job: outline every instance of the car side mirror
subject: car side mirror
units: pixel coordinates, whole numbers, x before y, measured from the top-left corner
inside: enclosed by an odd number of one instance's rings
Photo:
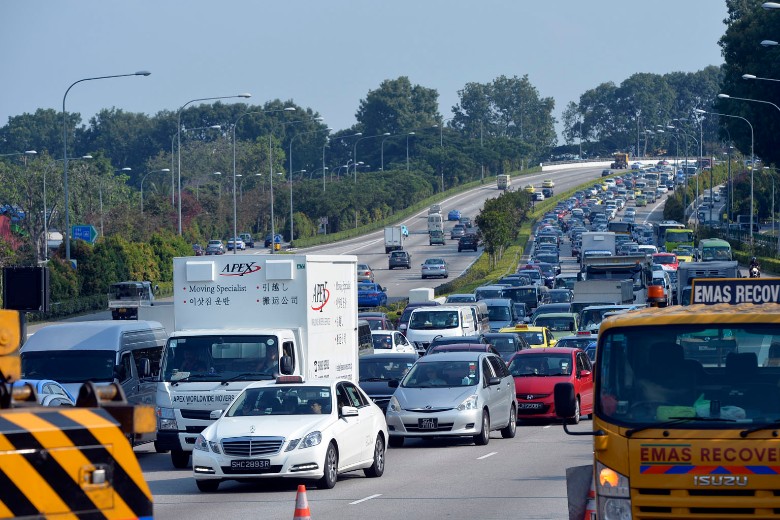
[[[592,372],[591,370],[580,370],[578,374],[579,377],[587,377],[591,376]]]
[[[147,378],[151,377],[151,361],[147,358],[140,358],[139,363],[139,378]]]
[[[341,417],[356,417],[360,414],[357,408],[352,406],[342,406],[341,409],[340,413]]]
[[[491,386],[495,386],[500,384],[501,380],[501,378],[497,377],[490,377],[488,380],[488,385]]]
[[[399,380],[395,379],[391,379],[393,380],[388,381],[388,386],[391,388],[398,388],[400,383]]]

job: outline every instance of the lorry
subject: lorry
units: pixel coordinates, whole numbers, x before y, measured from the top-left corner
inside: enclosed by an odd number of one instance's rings
[[[592,254],[596,253],[600,256],[604,256],[609,255],[614,256],[616,253],[616,234],[613,232],[583,232],[581,236],[581,255],[583,259],[587,256],[589,251]]]
[[[404,241],[404,235],[401,226],[390,226],[384,228],[384,241],[385,253],[387,254],[393,251],[403,249]]]
[[[692,281],[697,278],[719,278],[728,279],[740,277],[739,267],[737,261],[708,261],[706,262],[684,262],[679,264],[677,271],[677,302],[681,305],[689,305],[690,301]]]
[[[597,256],[583,257],[580,275],[581,280],[611,280],[615,281],[624,280],[629,280],[633,287],[634,298],[632,303],[639,304],[647,303],[647,288],[652,280],[652,256],[643,254],[614,256]]]
[[[566,422],[578,422],[579,404],[573,383],[557,383],[554,388],[554,407],[568,433],[592,436],[592,463],[566,469],[570,518],[596,518],[602,520],[616,518],[772,518],[780,508],[780,495],[776,494],[778,475],[776,467],[778,402],[777,389],[780,385],[780,304],[724,304],[644,309],[605,318],[599,330],[593,374],[595,383],[592,422],[586,431],[569,432]]]
[[[498,190],[507,190],[510,184],[510,176],[506,174],[500,174],[496,176],[497,186]]]
[[[579,313],[584,307],[603,304],[615,305],[634,304],[634,294],[633,285],[631,280],[581,280],[574,283],[573,294],[571,304],[573,312]]]
[[[80,388],[75,406],[43,407],[33,382],[23,383],[19,350],[27,338],[24,311],[4,309],[0,311],[0,409],[0,437],[4,445],[0,455],[0,475],[4,483],[0,495],[0,509],[3,518],[94,518],[117,519],[153,517],[153,498],[127,436],[155,433],[154,407],[128,405],[121,387],[115,383],[101,388],[88,382]],[[34,298],[27,286],[24,299]],[[9,306],[9,294],[5,293],[4,305]]]
[[[616,153],[613,155],[614,159],[610,166],[611,169],[626,169],[628,166],[629,153]]]
[[[151,282],[147,281],[125,281],[109,285],[108,300],[108,306],[111,312],[113,320],[131,319],[133,320],[138,319],[138,308],[143,307],[154,306],[154,294],[158,291],[158,286],[152,286]]]
[[[342,378],[358,383],[358,357],[363,351],[358,341],[357,302],[357,257],[348,255],[225,255],[210,257],[183,257],[173,259],[174,305],[158,309],[173,309],[173,330],[163,350],[156,398],[158,429],[156,448],[160,451],[170,450],[171,461],[176,468],[186,467],[197,436],[227,408],[242,389],[252,382],[266,381],[271,385],[279,375],[299,376],[306,380]]]

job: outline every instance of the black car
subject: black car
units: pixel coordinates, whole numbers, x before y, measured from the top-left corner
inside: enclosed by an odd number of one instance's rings
[[[604,177],[611,175],[611,170],[607,169],[603,169],[601,173],[601,176]]]
[[[390,381],[399,381],[418,358],[418,354],[391,353],[393,354],[371,354],[360,356],[359,361],[359,385],[377,405],[385,412],[395,389],[390,386]]]
[[[476,235],[472,234],[468,234],[461,237],[458,242],[458,251],[460,252],[464,250],[472,250],[476,252],[478,249],[478,239]]]
[[[204,256],[205,254],[205,250],[201,245],[197,244],[193,244],[192,249],[193,247],[193,252],[195,256]]]
[[[523,336],[516,333],[510,333],[492,332],[484,334],[484,338],[497,350],[504,361],[508,361],[515,352],[522,350],[531,348]]]
[[[392,270],[396,268],[402,268],[411,269],[411,255],[406,251],[400,250],[392,251],[389,256],[389,269]]]
[[[546,199],[547,198],[553,197],[554,193],[552,188],[542,188],[542,193]]]

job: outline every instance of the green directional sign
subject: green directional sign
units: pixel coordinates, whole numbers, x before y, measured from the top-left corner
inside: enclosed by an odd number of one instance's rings
[[[75,240],[81,240],[85,241],[89,243],[94,243],[98,235],[98,233],[95,227],[91,225],[77,225],[72,227],[72,238]]]

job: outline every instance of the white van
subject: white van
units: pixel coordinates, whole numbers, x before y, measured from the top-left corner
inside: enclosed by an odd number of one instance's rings
[[[435,231],[439,231],[443,232],[443,218],[441,213],[434,213],[428,215],[427,219],[428,225],[428,232]]]
[[[482,301],[477,301],[475,302],[462,302],[447,304],[449,306],[463,306],[471,309],[475,327],[473,332],[466,333],[463,335],[477,335],[490,332],[490,326],[487,305]]]
[[[122,320],[118,321],[89,321],[50,325],[40,329],[29,338],[20,350],[22,379],[51,379],[59,382],[76,397],[82,384],[89,381],[98,385],[116,382],[121,386],[129,403],[155,406],[156,380],[159,374],[162,350],[167,339],[167,334],[160,323],[151,321]],[[135,437],[134,442],[139,443],[154,440],[155,434]]]
[[[448,337],[454,337],[474,334],[476,328],[471,308],[460,306],[436,306],[434,307],[423,307],[415,309],[412,313],[405,334],[407,338],[415,347],[420,354],[426,352],[431,341],[437,336]]]

